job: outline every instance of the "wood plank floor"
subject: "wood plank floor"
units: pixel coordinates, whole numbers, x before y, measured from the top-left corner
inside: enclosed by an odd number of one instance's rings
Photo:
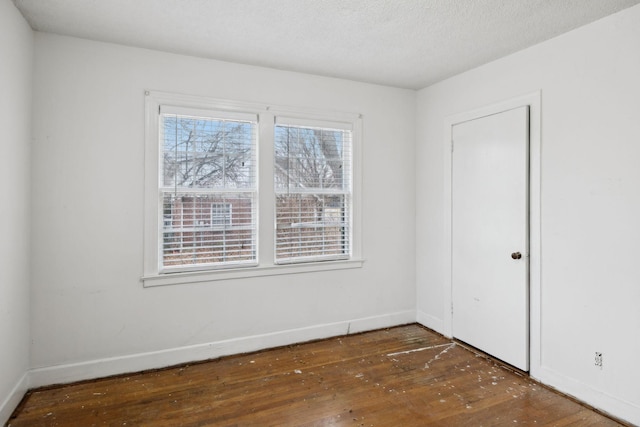
[[[28,394],[7,424],[12,427],[31,426],[355,426],[616,426],[620,424],[537,384],[531,380],[418,325],[409,325],[225,358],[208,362],[33,391]]]

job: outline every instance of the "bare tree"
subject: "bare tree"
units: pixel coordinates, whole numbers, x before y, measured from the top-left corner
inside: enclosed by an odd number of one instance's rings
[[[164,122],[163,180],[165,186],[180,188],[247,187],[251,186],[253,177],[250,175],[252,158],[252,124],[244,122],[214,120],[184,117],[167,116]]]
[[[276,166],[276,183],[278,187],[314,189],[343,188],[344,165],[342,132],[338,131],[292,127],[281,127],[275,142]]]

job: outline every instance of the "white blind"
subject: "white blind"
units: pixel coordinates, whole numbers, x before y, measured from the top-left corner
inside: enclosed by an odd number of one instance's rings
[[[343,127],[315,121],[307,126],[298,121],[293,125],[291,120],[277,120],[275,128],[274,153],[275,165],[276,220],[276,263],[288,263],[348,259],[351,254],[352,131]]]
[[[227,267],[256,262],[256,208],[257,204],[256,165],[257,117],[253,115],[234,116],[224,112],[178,111],[161,107],[160,120],[160,183],[159,194],[162,213],[160,224],[160,271],[180,271],[214,266]]]

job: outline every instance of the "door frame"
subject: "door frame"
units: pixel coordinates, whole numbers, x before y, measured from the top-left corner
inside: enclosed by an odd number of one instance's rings
[[[444,236],[443,265],[444,300],[443,335],[452,338],[452,301],[452,170],[452,130],[454,125],[523,106],[529,106],[529,256],[529,340],[529,370],[531,377],[537,377],[541,367],[541,202],[541,90],[532,93],[499,102],[474,110],[453,115],[445,118],[445,136],[443,149],[444,167]]]

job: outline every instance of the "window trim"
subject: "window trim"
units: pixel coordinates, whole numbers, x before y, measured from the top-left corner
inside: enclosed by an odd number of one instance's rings
[[[234,101],[158,91],[145,91],[145,173],[144,206],[143,273],[141,279],[144,287],[203,282],[242,278],[361,268],[365,262],[362,252],[362,114],[352,113]],[[162,105],[169,105],[176,108],[201,109],[209,111],[227,111],[231,113],[249,113],[258,115],[258,135],[259,145],[257,151],[258,172],[257,183],[258,192],[257,219],[257,244],[258,262],[243,266],[227,268],[210,268],[193,271],[171,272],[160,272],[158,260],[161,244],[158,229],[159,221],[163,220],[161,206],[158,206],[159,170],[158,159],[159,151],[158,136],[159,112]],[[273,152],[275,119],[278,115],[294,120],[298,119],[306,123],[312,121],[342,123],[352,128],[352,228],[351,257],[346,260],[335,260],[290,264],[275,264],[275,193],[273,181]]]

